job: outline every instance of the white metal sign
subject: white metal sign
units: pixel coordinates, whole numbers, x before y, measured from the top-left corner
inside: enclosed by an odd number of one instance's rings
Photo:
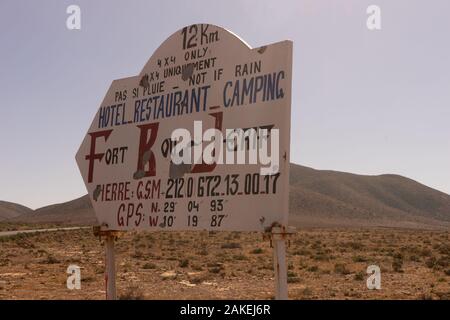
[[[76,159],[100,224],[111,230],[147,229],[152,230],[216,230],[261,231],[276,225],[287,226],[288,207],[292,42],[285,41],[253,49],[231,32],[217,26],[206,24],[197,24],[186,27],[170,36],[154,53],[138,76],[113,81],[76,155]]]

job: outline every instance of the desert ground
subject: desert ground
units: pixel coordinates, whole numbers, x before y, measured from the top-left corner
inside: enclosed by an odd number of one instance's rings
[[[386,228],[382,229],[318,229],[300,230],[291,240],[287,251],[289,292],[290,299],[450,299],[450,236],[448,231],[424,231]],[[274,290],[272,252],[269,241],[264,240],[261,233],[216,232],[172,232],[168,233],[128,232],[119,238],[116,243],[117,285],[119,299],[274,299]],[[104,269],[104,248],[102,242],[94,236],[91,229],[76,230],[18,235],[0,238],[0,299],[105,299]],[[381,290],[368,290],[366,269],[371,263],[381,267]],[[81,290],[67,290],[67,267],[73,263],[81,268]]]

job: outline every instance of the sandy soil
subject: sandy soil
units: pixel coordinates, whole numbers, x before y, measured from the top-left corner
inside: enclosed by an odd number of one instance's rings
[[[450,236],[448,231],[426,231],[390,229],[376,229],[328,230],[313,229],[300,231],[291,239],[288,251],[288,277],[290,299],[450,299]],[[262,239],[262,234],[227,232],[213,233],[203,232],[197,233],[189,232],[163,233],[131,232],[123,235],[117,242],[117,276],[118,296],[122,299],[273,299],[274,293],[272,252],[269,242]],[[104,248],[99,239],[93,236],[92,230],[73,230],[39,234],[29,234],[0,238],[0,299],[103,299],[105,295],[104,280]],[[372,263],[381,267],[381,290],[368,290],[366,286],[366,267]],[[66,285],[67,267],[73,263],[81,268],[81,290],[69,290]]]

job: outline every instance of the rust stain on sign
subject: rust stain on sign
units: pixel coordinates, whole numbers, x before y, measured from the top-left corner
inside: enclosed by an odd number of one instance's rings
[[[152,152],[153,151],[149,150],[147,151],[143,154],[142,159],[143,163],[147,163],[150,159],[152,154]]]
[[[142,179],[146,174],[145,170],[141,169],[139,170],[138,170],[133,174],[133,178],[136,180]],[[152,151],[151,150],[147,150],[142,156],[142,163],[146,163],[150,160],[152,153]]]
[[[261,224],[262,225],[263,225],[265,221],[265,217],[262,216],[259,220]]]
[[[142,179],[145,175],[145,171],[143,170],[139,170],[137,171],[133,174],[133,178],[136,180]]]
[[[190,63],[183,69],[182,76],[182,80],[185,81],[189,79],[192,75],[194,71],[194,64]]]
[[[259,53],[262,54],[266,51],[267,47],[268,46],[263,46],[257,49],[258,54]]]
[[[174,164],[171,160],[169,170],[169,174],[170,178],[178,178],[182,177],[187,173],[191,172],[191,165],[189,164],[178,164],[180,165]]]
[[[140,81],[139,85],[147,89],[148,88],[150,87],[149,81],[149,77],[148,74],[144,74]]]
[[[101,186],[99,185],[97,185],[95,190],[93,192],[93,198],[96,202],[101,192]]]

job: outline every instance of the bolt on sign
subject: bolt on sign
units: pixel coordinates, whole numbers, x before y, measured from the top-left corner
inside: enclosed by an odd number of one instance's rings
[[[110,230],[214,230],[263,231],[274,225],[287,226],[288,206],[292,48],[292,41],[284,41],[253,49],[231,32],[211,24],[194,24],[179,30],[161,44],[138,75],[113,81],[91,124],[76,155],[76,160],[88,191],[99,223]]]

